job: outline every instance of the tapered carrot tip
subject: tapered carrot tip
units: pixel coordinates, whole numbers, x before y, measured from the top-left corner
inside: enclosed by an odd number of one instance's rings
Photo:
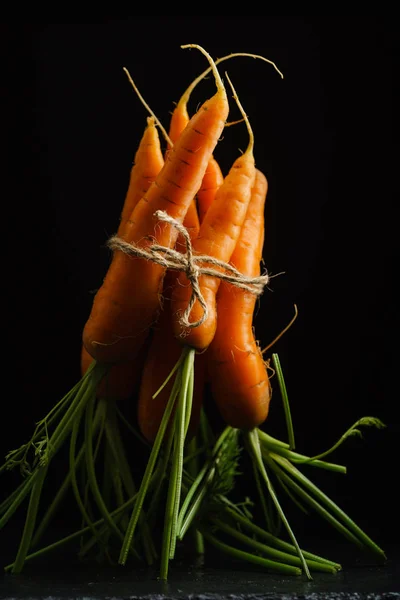
[[[153,181],[154,181],[164,164],[164,160],[157,128],[153,117],[148,117],[146,127],[141,140],[135,154],[134,163],[131,170],[129,184],[123,207],[121,213],[117,235],[123,235],[124,229],[129,218],[136,205],[145,194]]]

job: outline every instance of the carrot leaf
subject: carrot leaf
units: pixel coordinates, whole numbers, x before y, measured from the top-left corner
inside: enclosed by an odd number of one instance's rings
[[[294,462],[316,464],[321,459],[332,453],[350,437],[358,436],[362,438],[362,432],[358,427],[375,427],[379,429],[385,428],[386,426],[379,418],[366,416],[361,418],[354,423],[340,438],[331,448],[313,457],[304,457],[302,458],[298,457]]]

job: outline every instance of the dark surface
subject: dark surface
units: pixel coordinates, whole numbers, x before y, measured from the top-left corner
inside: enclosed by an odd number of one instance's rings
[[[0,598],[7,599],[15,598],[41,600],[46,598],[75,599],[87,598],[92,600],[111,598],[124,600],[129,598],[224,599],[248,599],[257,598],[269,600],[326,598],[356,600],[379,600],[400,598],[400,577],[398,547],[390,548],[388,562],[382,565],[343,546],[332,548],[323,544],[325,556],[334,560],[341,555],[343,570],[335,575],[315,573],[311,582],[304,577],[292,577],[263,572],[259,569],[230,561],[211,554],[202,567],[186,558],[186,562],[171,562],[168,582],[159,581],[156,569],[134,570],[129,566],[121,567],[82,565],[78,563],[67,554],[68,562],[62,563],[59,558],[48,563],[38,562],[35,566],[29,565],[22,576],[6,575],[0,586]]]

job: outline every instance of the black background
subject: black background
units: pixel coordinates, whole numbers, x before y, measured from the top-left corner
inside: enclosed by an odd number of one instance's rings
[[[359,416],[375,415],[388,425],[384,431],[366,430],[364,440],[351,440],[334,457],[348,465],[348,475],[322,478],[325,487],[379,541],[397,538],[399,457],[398,316],[395,291],[398,269],[397,172],[398,43],[394,17],[284,16],[197,17],[137,16],[86,24],[2,24],[3,55],[2,89],[5,160],[2,201],[3,263],[3,397],[0,421],[0,449],[2,454],[24,442],[38,419],[78,380],[81,331],[90,309],[92,294],[104,275],[110,257],[103,244],[116,228],[135,150],[143,131],[147,113],[131,88],[122,67],[127,67],[147,102],[166,127],[172,107],[191,80],[208,66],[200,52],[180,49],[180,44],[199,43],[215,58],[239,51],[260,54],[274,61],[285,75],[283,80],[264,62],[242,57],[222,64],[220,72],[228,71],[254,129],[256,163],[269,179],[264,257],[268,270],[277,276],[263,296],[256,319],[257,336],[263,346],[268,344],[292,318],[295,304],[300,312],[294,325],[276,345],[285,375],[299,450],[311,454],[330,447]],[[225,172],[247,141],[243,124],[228,129],[216,153]],[[282,408],[277,394],[265,428],[284,436]],[[191,100],[191,112],[215,89],[211,79],[198,86]]]

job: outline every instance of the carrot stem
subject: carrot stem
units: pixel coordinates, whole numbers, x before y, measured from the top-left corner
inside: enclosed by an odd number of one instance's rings
[[[26,556],[26,560],[31,560],[49,552],[91,531],[92,531],[91,526],[98,527],[104,524],[104,518],[100,518],[89,525],[82,528],[57,541],[42,548]],[[110,513],[112,517],[117,517],[126,510],[130,508],[136,502],[137,494],[124,503],[126,504],[119,507]],[[15,563],[11,563],[4,568],[6,572],[11,570]]]
[[[153,521],[155,514],[156,516],[160,500],[160,496],[162,488],[168,473],[168,466],[170,459],[173,441],[173,431],[171,431],[167,437],[167,441],[162,453],[162,457],[156,469],[155,476],[157,483],[152,495],[147,514],[147,518]]]
[[[265,347],[264,348],[261,352],[263,354],[276,344],[279,339],[288,331],[293,324],[296,319],[297,319],[298,313],[297,305],[294,305],[295,313],[294,315],[290,321],[278,335]]]
[[[201,505],[208,492],[210,486],[215,476],[216,471],[214,466],[207,471],[207,475],[202,484],[197,490],[192,503],[185,513],[179,528],[179,539],[182,540],[199,511]]]
[[[259,429],[257,431],[261,446],[263,450],[272,452],[282,456],[294,463],[305,464],[323,469],[346,474],[347,471],[346,466],[319,460],[316,456],[311,458],[296,452],[293,452],[283,445],[279,445],[275,443],[275,439]]]
[[[95,471],[95,459],[93,453],[93,410],[95,398],[92,398],[87,407],[85,417],[85,445],[86,465],[90,487],[98,508],[113,532],[123,541],[124,537],[123,534],[112,518],[102,497],[98,484]]]
[[[15,574],[20,573],[25,563],[25,560],[30,546],[33,533],[35,526],[43,484],[47,473],[47,465],[40,468],[36,479],[32,487],[23,533],[12,571]]]
[[[130,83],[143,105],[149,113],[153,116],[163,135],[167,142],[173,145],[169,137],[167,132],[158,118],[144,99],[139,90],[128,70],[126,67],[122,67],[127,76]]]
[[[0,514],[3,514],[12,504],[24,487],[26,483],[26,478],[1,502],[0,507]]]
[[[290,445],[286,442],[284,442],[268,434],[264,431],[260,429],[258,429],[258,434],[261,442],[266,444],[266,445],[275,447],[280,448],[290,449]]]
[[[10,451],[6,456],[6,460],[0,468],[0,473],[5,469],[10,470],[19,465],[22,474],[30,475],[32,470],[27,460],[28,451],[33,447],[35,450],[35,465],[40,457],[44,445],[43,438],[48,441],[48,428],[65,409],[69,402],[72,401],[82,385],[84,379],[90,375],[86,374],[86,376],[77,383],[56,405],[52,407],[48,414],[37,423],[32,436],[30,440],[17,449]],[[94,369],[91,365],[90,372]]]
[[[377,418],[373,417],[363,417],[356,421],[340,438],[333,446],[326,451],[312,457],[304,457],[298,456],[297,460],[291,459],[295,462],[306,464],[310,463],[315,465],[320,462],[320,459],[332,453],[333,452],[346,441],[349,437],[359,435],[357,436],[362,436],[362,434],[358,427],[363,426],[374,426],[380,429],[385,427],[385,424]],[[331,463],[322,463],[325,465]]]
[[[312,578],[300,547],[287,519],[285,514],[281,507],[266,470],[261,452],[261,449],[256,429],[246,434],[246,439],[250,448],[251,454],[257,465],[261,475],[265,482],[269,493],[275,505],[288,534],[296,548],[302,563],[304,571],[308,579],[312,580]]]
[[[190,459],[188,463],[188,469],[189,473],[194,481],[199,471],[198,437],[194,436],[190,442],[188,446],[188,452]],[[197,554],[204,554],[205,549],[203,536],[200,531],[196,528],[194,531],[194,541],[195,547]]]
[[[128,527],[126,531],[119,558],[119,564],[125,565],[129,548],[131,544],[138,520],[148,489],[154,469],[173,409],[179,390],[179,377],[176,376],[172,390],[151,451],[133,509]],[[180,366],[186,355],[183,351],[175,366],[174,371]]]
[[[260,501],[263,514],[267,527],[270,532],[277,533],[279,527],[279,523],[275,522],[271,513],[271,507],[267,503],[262,485],[260,473],[257,465],[255,461],[252,461],[252,465],[254,477],[258,494]]]
[[[292,490],[297,493],[299,497],[306,502],[321,516],[350,541],[361,548],[363,547],[362,542],[352,532],[311,496],[297,483],[274,462],[274,460],[269,457],[265,457],[270,467],[276,474],[279,482],[285,491]],[[283,484],[286,482],[287,486]]]
[[[261,566],[269,570],[292,575],[301,575],[302,572],[300,568],[268,559],[233,547],[219,540],[205,528],[201,530],[204,536],[204,538],[217,548],[233,557]]]
[[[117,467],[121,474],[123,484],[129,497],[133,496],[136,492],[136,488],[129,465],[123,446],[119,429],[116,417],[115,403],[113,402],[104,401],[107,402],[105,428],[106,439]]]
[[[193,355],[190,360],[192,362],[188,366],[188,375],[187,388],[185,402],[185,415],[184,434],[185,439],[186,437],[189,426],[191,417],[194,388],[194,365],[195,355],[193,350]],[[182,458],[183,461],[183,455]]]
[[[49,524],[66,493],[71,484],[71,472],[69,471],[63,482],[59,488],[52,502],[48,508],[37,529],[36,530],[34,537],[32,541],[32,547],[36,547],[38,543]],[[81,462],[84,455],[84,449],[85,448],[81,447],[75,460],[76,467],[78,467]]]
[[[117,420],[117,415],[115,403],[111,403],[107,402],[106,437],[113,456],[115,461],[115,467],[121,475],[122,481],[125,489],[129,497],[135,496],[136,488],[125,452],[122,443]],[[151,536],[147,521],[146,515],[142,512],[140,517],[140,521],[142,532],[142,541],[146,560],[149,565],[153,564],[154,560],[157,556]],[[119,502],[122,504],[123,497]]]
[[[252,538],[216,517],[212,517],[211,520],[214,525],[219,529],[235,538],[245,544],[253,548],[258,552],[271,557],[279,562],[301,567],[302,566],[302,562],[298,556],[277,549]],[[312,560],[308,560],[307,564],[310,569],[323,572],[336,573],[337,569],[331,565]]]
[[[183,461],[186,423],[187,421],[186,412],[191,406],[192,398],[189,398],[191,376],[194,368],[194,363],[195,349],[184,347],[182,352],[185,356],[180,369],[180,385],[176,411],[173,425],[174,447],[172,458],[172,466],[166,504],[160,569],[160,579],[167,580],[169,560],[174,558],[176,544],[177,530],[177,523],[180,505],[182,482]]]
[[[295,446],[295,441],[292,418],[291,417],[290,407],[288,397],[286,386],[280,362],[278,354],[274,353],[273,352],[272,357],[274,366],[278,380],[278,384],[280,389],[284,411],[287,429],[289,448],[294,450]]]
[[[173,515],[171,535],[172,535],[170,557],[173,558],[174,554],[176,539],[177,522],[180,505],[184,450],[184,446],[186,434],[190,420],[193,395],[194,379],[194,370],[195,350],[191,348],[188,352],[187,357],[182,367],[182,387],[180,393],[179,413],[177,436],[178,443],[177,446],[177,455],[173,459],[177,474],[177,485],[175,493],[174,510]]]
[[[177,523],[179,539],[182,539],[195,515],[201,502],[205,495],[208,487],[215,473],[215,462],[217,459],[221,448],[226,438],[230,435],[231,427],[226,427],[218,439],[214,447],[211,455],[197,475],[186,495],[179,514]]]
[[[77,392],[70,405],[55,429],[46,447],[46,454],[44,460],[49,461],[57,452],[70,432],[75,420],[80,412],[91,398],[95,397],[97,385],[104,375],[106,369],[100,365],[95,368],[91,369],[89,375],[84,377],[77,389]]]
[[[71,484],[74,496],[81,514],[83,521],[88,527],[94,537],[99,543],[101,547],[104,543],[100,535],[91,519],[84,501],[82,499],[76,475],[77,468],[76,459],[76,444],[79,431],[79,422],[77,419],[73,426],[70,439],[69,458],[70,465],[69,472],[71,479]],[[84,456],[86,442],[86,440],[83,446],[83,454]]]
[[[18,493],[15,498],[14,495],[7,504],[8,508],[5,512],[0,520],[0,529],[2,529],[6,524],[15,512],[21,503],[22,503],[34,484],[38,471],[36,470],[23,483],[18,489]]]
[[[382,558],[387,559],[384,551],[333,501],[286,459],[277,455],[272,454],[270,463],[272,468],[297,492],[318,512],[322,515],[347,537],[349,537],[347,532],[350,532],[351,537],[372,550]],[[334,517],[299,486],[287,473],[294,477],[320,501],[328,507],[337,518]],[[344,527],[337,519],[342,520],[346,526]],[[277,464],[285,470],[280,469]]]
[[[225,507],[224,511],[241,526],[245,528],[253,534],[266,540],[272,545],[285,551],[291,554],[298,554],[295,546],[273,535],[254,523],[249,519],[244,517],[240,512],[229,507]],[[303,555],[306,559],[329,565],[337,570],[341,570],[341,566],[340,564],[319,556],[302,549]]]
[[[21,488],[18,494],[0,520],[0,529],[6,524],[29,492],[31,488],[35,483],[38,470],[44,466],[48,466],[51,460],[58,451],[67,436],[70,432],[75,420],[83,408],[90,397],[94,393],[97,385],[104,373],[103,368],[98,367],[96,371],[92,368],[88,370],[89,374],[81,379],[78,385],[74,386],[74,394],[68,393],[57,405],[60,409],[61,403],[65,404],[69,400],[70,404],[50,437],[47,430],[50,422],[59,412],[54,409],[48,414],[51,415],[49,422],[47,415],[40,423],[40,427],[47,433],[44,441],[37,450],[39,457],[35,466],[35,470],[30,473],[26,482]],[[41,429],[36,428],[36,437]],[[29,447],[31,442],[25,446]]]

